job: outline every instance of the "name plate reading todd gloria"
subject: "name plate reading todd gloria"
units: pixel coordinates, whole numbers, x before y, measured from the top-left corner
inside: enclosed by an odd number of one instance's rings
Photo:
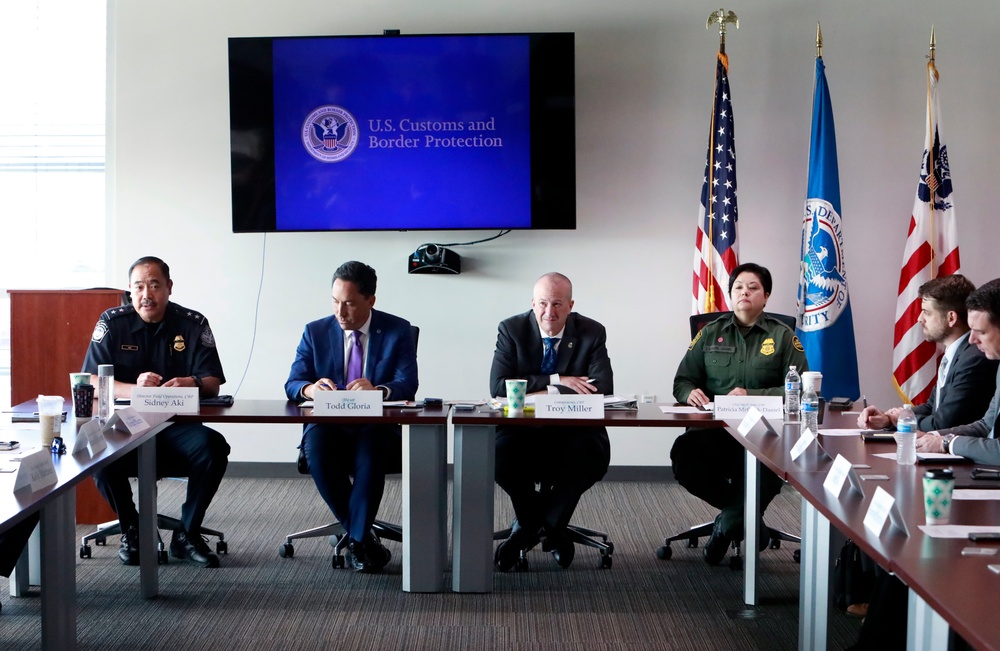
[[[784,417],[783,408],[783,398],[779,396],[723,396],[719,395],[714,398],[714,416],[719,420],[732,419],[742,419],[751,408],[756,408],[764,418],[781,423]]]
[[[604,397],[599,395],[563,394],[553,395],[535,395],[535,418],[600,419],[604,418]]]
[[[341,391],[315,391],[313,401],[313,414],[319,416],[345,417],[370,416],[382,416],[382,390],[360,391]]]
[[[199,413],[199,389],[195,387],[137,387],[131,389],[131,406],[139,413],[150,413],[195,414]]]

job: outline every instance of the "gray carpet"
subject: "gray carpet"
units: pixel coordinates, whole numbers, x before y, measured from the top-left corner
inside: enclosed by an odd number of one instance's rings
[[[206,570],[177,560],[160,569],[160,597],[147,601],[138,596],[138,570],[119,565],[116,538],[105,547],[95,547],[93,559],[77,560],[79,642],[82,649],[372,649],[637,649],[796,649],[798,623],[798,565],[791,559],[795,544],[762,553],[761,606],[749,610],[742,604],[742,573],[704,564],[700,550],[674,544],[673,560],[660,562],[653,554],[664,536],[711,517],[710,509],[674,483],[604,482],[593,488],[582,500],[574,522],[611,532],[615,548],[613,569],[599,570],[597,552],[579,547],[573,567],[562,571],[548,554],[536,549],[529,554],[530,571],[495,575],[492,595],[402,594],[399,544],[387,543],[394,556],[383,575],[364,576],[330,568],[331,550],[325,538],[297,542],[294,559],[279,559],[276,549],[286,533],[324,523],[330,519],[309,478],[288,480],[225,479],[205,525],[224,530],[230,551],[219,570]],[[0,616],[0,649],[36,649],[41,641],[38,590],[26,598],[12,599],[1,578],[3,612]],[[799,497],[787,487],[767,512],[768,524],[798,532]],[[831,649],[843,648],[853,641],[860,622],[835,613],[830,624]],[[185,484],[165,480],[160,483],[160,512],[177,514]],[[383,519],[399,521],[400,480],[390,479],[383,504]],[[497,529],[509,524],[511,513],[507,499],[497,492]],[[79,536],[91,530],[80,526]]]

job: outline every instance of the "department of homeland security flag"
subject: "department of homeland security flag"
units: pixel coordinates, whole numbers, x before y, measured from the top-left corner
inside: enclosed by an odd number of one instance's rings
[[[922,284],[934,278],[959,273],[960,261],[952,183],[947,148],[939,135],[938,86],[939,76],[933,58],[927,64],[927,116],[924,149],[919,181],[907,236],[899,278],[893,353],[893,378],[896,389],[904,401],[916,404],[927,402],[937,381],[938,352],[936,344],[926,341],[918,321],[922,305],[918,290]]]
[[[727,288],[730,274],[738,264],[737,212],[734,125],[727,73],[728,67],[728,56],[720,50],[717,59],[716,82],[704,180],[701,196],[693,270],[693,314],[730,310]]]
[[[797,300],[798,336],[805,348],[810,370],[823,373],[821,393],[823,398],[842,397],[857,399],[860,395],[855,341],[844,254],[836,141],[832,109],[822,56],[816,58],[816,75],[809,163],[807,198],[802,222],[801,265]]]

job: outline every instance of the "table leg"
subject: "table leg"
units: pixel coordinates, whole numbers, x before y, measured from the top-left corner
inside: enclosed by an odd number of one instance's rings
[[[42,649],[57,651],[76,649],[77,618],[76,607],[75,490],[66,490],[58,497],[52,500],[42,508],[40,517],[41,533],[41,573],[42,591],[41,595]]]
[[[38,550],[39,528],[36,526],[20,555],[14,569],[9,578],[9,592],[12,597],[22,597],[27,596],[30,585],[30,577],[33,562],[37,566],[40,556],[40,550]],[[40,583],[40,577],[38,577],[36,584]]]
[[[949,628],[947,622],[924,601],[917,593],[910,589],[908,603],[908,615],[907,646],[908,651],[929,651],[948,648]]]
[[[443,592],[445,588],[444,574],[447,555],[447,482],[446,473],[447,457],[445,425],[412,425],[404,427],[403,450],[402,516],[403,538],[403,590],[407,592]]]
[[[158,593],[158,552],[157,503],[156,450],[155,436],[151,436],[138,449],[138,496],[139,530],[140,580],[140,590],[142,598],[155,598]]]
[[[760,465],[756,458],[750,451],[745,450],[745,509],[744,518],[745,524],[744,547],[744,603],[751,606],[757,604],[757,570],[759,555],[758,543],[759,533],[756,525],[760,520]]]
[[[495,454],[495,428],[491,426],[455,425],[454,430],[453,536],[453,591],[458,592],[486,593],[492,590],[493,576],[493,541]]]
[[[801,544],[799,648],[817,651],[823,651],[827,648],[828,624],[830,609],[830,547],[831,524],[808,500],[803,499],[801,514]]]

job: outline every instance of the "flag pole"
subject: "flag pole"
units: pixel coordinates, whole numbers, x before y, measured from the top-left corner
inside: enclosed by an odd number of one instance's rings
[[[821,28],[819,21],[817,22],[816,39],[816,47],[817,51],[816,56],[821,59],[823,55],[822,50],[823,46],[823,42]]]
[[[936,117],[932,115],[933,108],[931,94],[931,76],[936,82],[939,77],[935,63],[936,43],[935,30],[932,24],[927,67],[927,101],[928,133],[931,141],[928,148],[928,169],[927,186],[929,191],[930,205],[930,233],[931,257],[931,278],[936,278],[938,274],[938,261],[937,257],[938,239],[936,220],[935,200],[936,190],[938,186],[934,166],[934,150],[936,135],[933,131]]]
[[[732,10],[728,12],[721,8],[710,14],[706,22],[706,30],[710,29],[713,23],[719,23],[720,44],[718,58],[728,74],[728,57],[725,50],[726,23],[732,23],[738,30],[739,26],[739,19]],[[714,294],[714,280],[712,260],[713,250],[709,250],[708,276],[705,312],[716,311],[716,302]],[[714,139],[715,133],[715,107],[717,99],[713,93],[713,103],[712,107],[708,170],[710,175],[714,169],[715,155]],[[709,215],[714,216],[714,195],[711,191],[710,183],[707,209]],[[707,234],[709,242],[713,240],[714,221],[711,216],[707,219],[708,230]],[[715,89],[718,87],[718,71],[717,69]]]

